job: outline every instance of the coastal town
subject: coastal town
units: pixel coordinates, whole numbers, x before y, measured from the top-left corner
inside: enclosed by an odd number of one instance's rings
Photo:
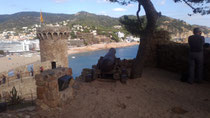
[[[24,52],[35,51],[39,51],[39,40],[38,40],[36,35],[37,29],[41,27],[41,25],[36,24],[30,27],[23,27],[17,31],[16,27],[12,29],[14,30],[8,31],[7,30],[3,31],[0,35],[0,50],[4,51],[5,53]],[[77,24],[70,27],[70,29],[71,35],[68,40],[69,48],[72,47],[79,47],[87,45],[91,45],[85,42],[86,39],[81,35],[88,35],[93,38],[97,37],[98,39],[99,40],[102,38],[105,38],[105,40],[101,41],[97,41],[95,42],[97,43],[112,42],[116,42],[112,35],[107,36],[98,34],[97,30],[98,29],[94,27],[94,29],[90,27],[86,26],[82,26],[82,25]],[[129,35],[126,36],[125,33],[121,32],[120,29],[123,27],[119,25],[117,26],[115,26],[112,28],[119,29],[119,31],[114,34],[120,42],[128,42],[126,43],[133,42],[139,42],[140,40],[140,38]],[[61,26],[65,26],[67,27],[68,22],[71,22],[68,20],[66,21],[65,21],[53,24],[46,24],[45,26],[51,27],[53,26],[57,27]],[[108,32],[111,34],[112,34],[112,32]]]
[[[1,0],[0,9],[0,118],[108,118],[210,118],[210,26],[210,0],[173,0],[171,1],[163,0],[53,0]]]

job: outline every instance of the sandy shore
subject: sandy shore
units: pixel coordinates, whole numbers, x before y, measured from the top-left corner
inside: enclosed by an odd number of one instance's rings
[[[136,42],[127,43],[125,42],[118,42],[120,43],[115,43],[101,44],[96,44],[89,46],[79,47],[75,47],[68,50],[68,54],[73,54],[77,53],[86,52],[98,50],[113,48],[127,47],[130,46],[137,45],[140,43]]]
[[[32,54],[31,56],[27,55],[13,55],[0,58],[0,72],[8,71],[15,68],[26,65],[34,63],[38,61],[40,61],[40,56],[37,54]],[[116,48],[130,46],[139,44],[135,42],[130,43],[120,42],[118,43],[101,44],[96,44],[89,46],[82,47],[78,47],[72,48],[68,50],[68,54],[72,54],[84,52],[99,50],[111,48]]]

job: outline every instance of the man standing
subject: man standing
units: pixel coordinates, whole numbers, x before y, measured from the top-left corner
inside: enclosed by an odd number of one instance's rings
[[[6,82],[6,76],[4,74],[2,77],[2,83],[5,84]]]
[[[190,45],[189,56],[189,74],[188,83],[192,84],[194,81],[199,83],[202,79],[203,71],[203,47],[205,42],[205,38],[202,36],[201,35],[202,32],[201,31],[199,28],[194,28],[193,33],[195,34],[191,36],[189,36],[188,41],[189,47]]]
[[[40,68],[40,72],[41,74],[44,70],[43,66],[41,66]]]
[[[32,68],[31,66],[31,76],[34,76],[33,66]]]

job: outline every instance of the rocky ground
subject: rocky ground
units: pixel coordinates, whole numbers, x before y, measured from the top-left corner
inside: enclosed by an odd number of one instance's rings
[[[5,113],[0,113],[0,117],[4,118],[11,117],[9,118],[16,117],[24,118],[37,117],[46,117],[73,118],[210,118],[210,82],[205,81],[201,84],[191,84],[183,83],[179,81],[180,77],[179,75],[166,71],[160,69],[152,68],[147,68],[144,72],[143,77],[138,79],[128,80],[126,85],[119,82],[104,82],[96,80],[90,83],[85,83],[77,81],[74,86],[75,90],[75,98],[66,105],[64,109],[55,111],[47,112],[39,112],[32,106],[18,111],[16,110],[14,111],[10,110]]]

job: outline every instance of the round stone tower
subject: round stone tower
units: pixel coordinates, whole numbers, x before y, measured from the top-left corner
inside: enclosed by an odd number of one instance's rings
[[[37,30],[37,36],[40,40],[40,48],[41,62],[50,61],[51,61],[52,68],[56,68],[56,66],[67,67],[68,67],[68,56],[67,49],[68,51],[67,40],[68,39],[70,32],[69,34],[69,29],[65,27],[42,27],[38,29]]]

